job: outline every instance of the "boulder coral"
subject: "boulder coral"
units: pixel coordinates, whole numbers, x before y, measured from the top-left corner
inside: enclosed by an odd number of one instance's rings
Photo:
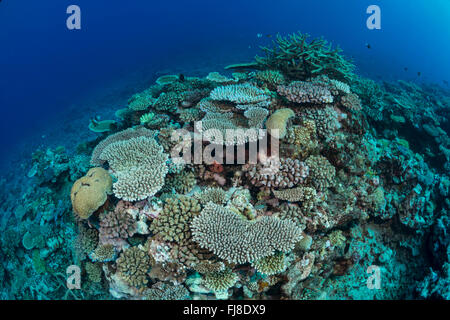
[[[283,108],[274,112],[267,120],[265,125],[268,132],[275,138],[283,139],[286,135],[287,131],[287,124],[289,119],[295,116],[295,114],[293,110],[289,108]]]
[[[86,219],[106,202],[108,195],[112,193],[112,178],[106,170],[102,168],[91,168],[85,176],[77,180],[73,185],[71,191],[71,198],[73,211],[80,219]]]

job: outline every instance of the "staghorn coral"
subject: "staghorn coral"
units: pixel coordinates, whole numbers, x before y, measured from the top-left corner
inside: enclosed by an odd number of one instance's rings
[[[141,288],[146,286],[148,282],[147,275],[148,270],[151,268],[151,260],[149,255],[144,251],[137,247],[131,247],[124,250],[116,261],[118,275],[128,284],[132,286],[137,288]]]
[[[258,260],[251,265],[256,268],[258,272],[267,275],[272,275],[280,273],[285,271],[287,266],[285,254],[281,252],[276,252],[274,255],[268,256]]]
[[[145,137],[141,136],[127,140],[119,141],[109,144],[100,154],[99,158],[108,162],[118,181],[113,184],[113,189],[115,196],[121,199],[129,201],[141,200],[153,195],[161,189],[164,184],[164,178],[168,170],[166,163],[168,155],[163,152],[163,148],[158,144],[154,138]]]
[[[191,237],[189,225],[192,220],[200,211],[200,205],[196,199],[180,195],[167,199],[162,213],[160,213],[158,217],[153,220],[150,228],[152,232],[165,241],[171,241],[181,243],[188,241]]]
[[[276,138],[282,139],[285,137],[287,130],[287,124],[289,119],[295,116],[295,114],[292,109],[288,108],[284,108],[276,111],[267,119],[266,124],[266,128],[271,135]]]
[[[223,207],[209,202],[198,216],[192,220],[191,227],[193,238],[199,245],[210,250],[219,257],[231,263],[238,263],[240,264],[257,260],[273,254],[275,250],[284,252],[288,252],[292,250],[296,242],[301,239],[301,230],[293,222],[268,216],[261,217],[251,221],[245,220],[235,213]]]
[[[269,98],[264,91],[248,83],[243,84],[236,84],[218,87],[211,91],[210,98],[214,100],[225,101],[229,101],[238,104],[253,104],[265,101],[269,99]]]
[[[304,161],[309,168],[309,175],[307,179],[307,183],[312,185],[318,190],[324,190],[334,184],[334,180],[336,173],[334,166],[324,157],[319,155],[320,156],[311,156]]]
[[[283,96],[290,101],[300,104],[324,104],[333,102],[333,97],[330,91],[325,87],[313,84],[309,82],[298,81],[294,81],[287,85],[279,85],[277,88],[277,92],[282,96]]]
[[[341,55],[341,50],[339,47],[334,49],[326,40],[319,38],[308,41],[309,35],[298,32],[288,36],[284,37],[277,35],[273,48],[262,48],[266,55],[265,57],[256,56],[255,59],[258,67],[265,69],[273,69],[282,71],[285,76],[296,79],[304,80],[313,76],[325,74],[335,79],[342,80],[349,80],[353,78],[353,73],[354,66]]]
[[[251,183],[257,187],[280,188],[290,188],[296,185],[304,182],[309,173],[309,169],[307,165],[299,160],[287,158],[268,158],[267,160],[261,163],[261,162],[255,165],[250,164],[245,166],[244,170]]]
[[[91,168],[85,176],[77,180],[73,185],[71,191],[71,200],[74,213],[81,219],[86,219],[106,202],[108,194],[112,194],[112,179],[108,172],[102,168]]]

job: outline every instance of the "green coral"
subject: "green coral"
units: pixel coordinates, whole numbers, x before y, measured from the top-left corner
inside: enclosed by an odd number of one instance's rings
[[[226,270],[221,271],[213,272],[205,274],[203,279],[206,287],[211,290],[215,292],[225,291],[234,286],[238,280],[238,276],[229,268],[224,269]]]
[[[253,265],[257,270],[259,272],[266,275],[272,275],[280,273],[286,270],[286,266],[287,267],[285,254],[281,252],[278,252],[273,255],[265,257],[254,262]]]
[[[282,71],[285,75],[291,78],[302,80],[323,74],[335,79],[342,80],[349,80],[353,78],[354,65],[341,55],[342,50],[338,47],[334,48],[325,39],[321,38],[315,39],[308,41],[309,35],[298,32],[284,37],[277,35],[273,48],[261,47],[267,56],[263,57],[256,56],[255,59],[261,69],[265,68],[278,70]]]

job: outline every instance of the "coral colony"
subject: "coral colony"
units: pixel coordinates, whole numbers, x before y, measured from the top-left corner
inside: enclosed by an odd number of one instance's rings
[[[96,141],[81,142],[70,156],[63,147],[36,151],[23,188],[14,185],[11,194],[2,193],[3,210],[0,277],[2,298],[21,299],[383,299],[427,298],[448,299],[450,295],[449,234],[450,140],[447,133],[450,104],[450,94],[439,87],[405,82],[379,83],[357,76],[351,63],[335,48],[322,39],[309,40],[309,36],[299,33],[284,38],[277,36],[273,48],[263,48],[266,55],[253,62],[229,66],[230,77],[214,72],[203,78],[175,75],[162,76],[149,88],[132,96],[127,107],[116,111],[117,120],[92,119],[89,129],[100,134]],[[79,288],[71,289],[66,286],[68,266],[78,266],[81,278]],[[2,180],[2,189],[7,190],[8,180]]]

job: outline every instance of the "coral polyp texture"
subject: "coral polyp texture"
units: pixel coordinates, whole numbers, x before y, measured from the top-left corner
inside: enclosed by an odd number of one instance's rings
[[[436,85],[423,85],[403,81],[379,83],[356,75],[352,64],[334,47],[323,39],[311,39],[300,33],[286,37],[277,36],[273,48],[264,48],[265,57],[257,57],[255,62],[233,65],[222,71],[207,70],[201,78],[184,75],[162,75],[150,86],[122,99],[129,104],[116,112],[117,120],[102,122],[94,115],[86,132],[98,138],[78,143],[76,148],[55,147],[35,150],[28,165],[17,166],[25,175],[16,174],[0,180],[1,193],[0,299],[121,299],[144,300],[187,299],[200,300],[223,299],[251,300],[262,299],[450,299],[449,280],[450,144],[448,123],[450,91]],[[73,265],[80,267],[82,281],[80,290],[66,290],[66,268]],[[366,284],[375,266],[381,273],[381,290],[372,290]]]

